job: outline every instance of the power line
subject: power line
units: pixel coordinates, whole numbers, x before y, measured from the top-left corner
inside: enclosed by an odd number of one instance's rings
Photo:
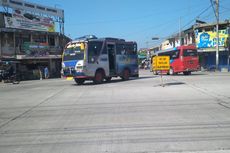
[[[207,15],[202,17],[202,20],[212,19],[215,18],[215,17],[212,10],[210,10],[210,11]]]
[[[156,25],[151,26],[147,28],[143,28],[142,30],[135,32],[136,33],[135,34],[147,31],[147,30],[155,28],[162,28],[162,26],[167,26],[167,25],[178,21],[175,20],[175,18],[167,21],[165,22],[167,23],[163,23]],[[134,32],[131,33],[126,35],[130,35],[129,36],[133,34],[134,34]],[[181,17],[183,17],[187,16],[185,15],[183,16]],[[164,27],[161,31],[165,29]],[[169,28],[167,27],[166,27],[167,29]]]
[[[180,29],[182,29],[189,25],[203,14],[209,10],[211,6],[211,5],[206,8],[193,19],[186,24]],[[177,32],[178,34],[178,30],[176,33],[175,31],[172,35],[176,34]],[[173,19],[174,21],[176,20],[174,19]],[[184,17],[184,16],[183,15],[183,17]]]
[[[213,1],[211,0],[210,1],[211,5],[216,18],[217,20],[217,16],[216,11],[213,5]]]
[[[151,26],[147,28],[144,28],[136,32],[135,32],[135,34],[143,32],[148,30],[151,29],[163,26],[165,25],[165,23],[161,23],[161,24]],[[172,19],[168,21],[167,20],[168,24],[170,21],[170,23],[176,21],[174,20],[176,19]],[[125,34],[128,35],[129,35],[129,36],[133,34],[134,34],[134,32],[133,32],[129,34]]]
[[[189,25],[198,18],[204,13],[209,10],[209,8],[213,5],[211,5],[205,9],[198,15],[193,19],[183,26],[182,29]]]
[[[105,24],[109,23],[108,24],[116,22],[127,22],[136,20],[140,20],[148,18],[160,13],[163,13],[161,12],[162,10],[158,11],[157,12],[155,11],[153,12],[142,16],[130,18],[131,17],[117,19],[109,20],[105,20],[90,22],[84,22],[76,24],[72,24],[72,26],[84,25],[99,24]],[[187,8],[177,8],[179,9],[175,9],[173,10],[178,12],[179,11],[187,10]],[[193,5],[192,7],[200,6],[200,4],[195,4],[197,5]]]
[[[230,8],[228,8],[222,5],[220,5],[218,6],[227,10],[230,10]]]
[[[204,13],[210,9],[208,8],[212,7],[210,6],[206,8],[205,8],[201,13],[196,16],[197,17],[193,19],[186,24],[180,29],[182,29],[189,25],[198,18]],[[188,15],[186,15],[185,15],[180,18],[185,18],[183,17]],[[177,32],[172,33],[175,34],[179,32]],[[168,28],[168,27],[167,26],[167,28]]]
[[[215,14],[216,16],[215,12],[214,15],[213,12],[213,11],[211,12],[206,16],[205,16],[201,19],[205,20],[203,19],[207,20],[208,19],[213,19],[214,20],[214,18],[213,17],[217,18],[216,17]],[[229,9],[225,7],[222,6],[220,7],[226,9],[218,13],[221,15],[226,14],[224,13],[230,12],[230,9]],[[212,14],[215,16],[213,16],[210,15]],[[214,7],[213,6],[214,11],[215,11]]]
[[[226,10],[219,13],[220,14],[224,14],[228,12],[230,12],[230,10]]]
[[[203,14],[210,9],[211,5],[206,8],[193,19],[191,20],[181,28],[182,30],[189,25]],[[178,31],[174,32],[172,32],[174,33],[170,35],[174,35],[178,33]]]

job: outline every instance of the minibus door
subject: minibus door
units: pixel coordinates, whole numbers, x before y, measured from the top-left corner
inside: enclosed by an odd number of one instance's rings
[[[116,58],[115,44],[107,44],[108,55],[109,61],[109,69],[110,75],[115,75],[116,73],[116,66],[115,68],[116,63],[115,65],[116,61],[115,62]]]

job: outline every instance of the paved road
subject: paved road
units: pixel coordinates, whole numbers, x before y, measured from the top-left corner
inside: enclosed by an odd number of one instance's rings
[[[94,85],[90,82],[86,82],[86,85],[78,86],[72,81],[67,81],[63,79],[57,79],[30,81],[22,82],[18,85],[4,84],[0,84],[0,153],[159,153],[163,152],[208,153],[230,153],[230,73],[196,73],[190,76],[177,75],[175,76],[163,76],[165,87],[160,86],[160,77],[152,75],[150,72],[142,70],[139,79],[133,79],[129,81],[121,81],[118,79],[113,79],[111,83],[107,83],[99,85]]]

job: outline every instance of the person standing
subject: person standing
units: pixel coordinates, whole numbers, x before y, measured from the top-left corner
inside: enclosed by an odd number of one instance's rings
[[[49,72],[48,67],[45,67],[44,70],[45,79],[48,79],[49,77]]]
[[[40,80],[42,80],[42,68],[39,66],[38,68]]]
[[[8,69],[8,74],[10,78],[14,73],[14,68],[12,64],[10,62]]]

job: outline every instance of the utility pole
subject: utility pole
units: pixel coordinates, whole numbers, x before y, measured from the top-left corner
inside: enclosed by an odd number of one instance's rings
[[[149,44],[148,46],[149,42],[147,40],[146,42],[146,58],[148,61],[149,57],[149,50],[148,48]]]
[[[181,46],[182,45],[181,40],[182,42],[181,35],[181,16],[179,19],[179,45]],[[175,45],[175,47],[176,47],[176,46]]]
[[[217,19],[216,28],[216,42],[217,40],[216,49],[216,70],[218,70],[219,62],[219,0],[216,0],[216,13],[215,11],[216,15],[216,21]]]

